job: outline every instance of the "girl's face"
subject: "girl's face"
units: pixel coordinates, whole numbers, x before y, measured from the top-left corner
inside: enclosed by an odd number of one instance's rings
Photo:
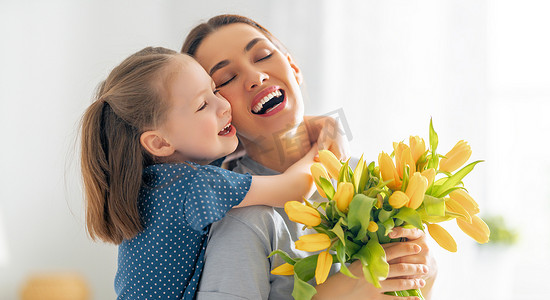
[[[221,94],[230,102],[233,110],[233,122],[241,137],[253,142],[284,133],[303,121],[303,101],[300,88],[301,78],[300,69],[295,65],[290,56],[284,54],[258,30],[246,24],[237,23],[225,26],[212,33],[204,39],[195,54],[197,60],[212,77]]]
[[[231,107],[228,101],[218,93],[211,78],[194,59],[186,55],[179,55],[174,58],[174,62],[167,68],[166,79],[163,87],[169,100],[170,107],[165,120],[158,130],[174,151],[172,155],[168,157],[169,161],[177,162],[190,161],[202,164],[207,163],[231,153],[236,149],[238,142],[235,129],[232,125]]]

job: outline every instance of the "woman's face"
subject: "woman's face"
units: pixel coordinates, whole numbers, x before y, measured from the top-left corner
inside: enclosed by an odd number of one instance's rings
[[[233,115],[233,124],[237,129],[240,136],[252,142],[273,138],[273,136],[284,133],[303,121],[303,100],[299,85],[301,81],[301,74],[299,68],[295,65],[290,56],[284,54],[258,30],[246,24],[238,23],[225,26],[212,33],[202,41],[195,54],[197,60],[212,77],[221,94],[231,103]]]

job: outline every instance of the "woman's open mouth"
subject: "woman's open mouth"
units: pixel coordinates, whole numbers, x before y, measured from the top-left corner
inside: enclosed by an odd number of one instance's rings
[[[278,89],[263,97],[252,109],[252,114],[263,115],[267,114],[278,108],[282,104],[285,99],[285,95],[283,89]]]

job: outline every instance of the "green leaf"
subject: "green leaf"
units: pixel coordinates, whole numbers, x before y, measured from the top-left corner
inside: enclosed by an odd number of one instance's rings
[[[429,139],[431,154],[429,155],[428,164],[428,168],[433,168],[437,170],[438,168],[439,161],[439,157],[436,152],[438,144],[438,136],[434,129],[432,119],[430,119],[429,134]]]
[[[343,220],[343,218],[340,218],[339,220],[330,231],[336,234],[336,235],[343,244],[345,247],[345,243],[344,232],[341,226],[341,224]]]
[[[433,122],[431,118],[430,120],[429,133],[429,140],[430,146],[432,153],[435,153],[438,145],[438,135],[435,130],[433,126]]]
[[[313,278],[315,274],[316,264],[317,266],[317,260],[318,254],[316,254],[304,258],[298,261],[294,264],[294,272],[303,280],[307,282]]]
[[[322,189],[325,193],[328,199],[330,200],[334,197],[335,191],[333,186],[331,182],[327,179],[323,177],[319,177],[319,179],[317,182],[317,183]]]
[[[348,217],[348,223],[350,228],[353,232],[357,232],[357,239],[359,240],[366,236],[367,230],[370,220],[370,214],[373,207],[377,200],[373,198],[368,197],[363,194],[356,194],[353,198],[349,206]]]
[[[395,226],[395,224],[393,218],[390,218],[388,219],[382,223],[383,227],[385,228],[384,232],[384,236],[387,236]]]
[[[285,252],[281,250],[276,250],[272,252],[271,252],[268,257],[269,258],[274,255],[277,254],[286,262],[292,265],[294,265],[296,261],[292,258]]]
[[[351,182],[352,180],[353,172],[349,166],[349,158],[348,161],[345,162],[343,166],[340,170],[339,174],[339,178],[338,182]]]
[[[421,217],[417,211],[407,207],[402,207],[396,215],[394,215],[394,218],[400,219],[422,230],[423,229]]]
[[[395,210],[388,210],[382,209],[380,210],[379,211],[378,220],[383,223],[384,222],[392,216],[395,212]]]
[[[343,244],[342,241],[338,241],[335,245],[336,251],[336,258],[338,262],[340,262],[341,267],[340,272],[349,277],[356,279],[357,277],[351,273],[351,271],[347,268],[346,264],[347,260],[346,255],[346,249]]]
[[[437,198],[429,195],[425,195],[423,202],[424,208],[426,210],[426,214],[429,216],[445,216],[445,202],[444,198]]]
[[[374,239],[370,239],[368,243],[364,246],[354,255],[353,259],[358,259],[362,262],[365,279],[376,287],[381,289],[380,281],[386,279],[388,275],[389,271],[389,265],[386,261],[386,256],[385,252],[383,248],[378,241]]]
[[[317,292],[317,290],[311,285],[305,281],[303,280],[295,273],[294,276],[294,286],[292,294],[293,298],[297,300],[310,300]]]
[[[363,155],[362,155],[359,160],[358,164],[356,166],[354,171],[353,172],[352,182],[354,186],[355,193],[357,193],[359,188],[359,184],[361,177],[363,173],[363,165],[364,163],[363,159]]]
[[[456,186],[466,175],[472,171],[475,166],[476,165],[481,162],[483,162],[482,160],[478,160],[478,161],[473,162],[464,167],[453,175],[447,178],[447,180],[440,186],[435,187],[433,193],[434,196],[439,198],[448,191],[447,190]]]

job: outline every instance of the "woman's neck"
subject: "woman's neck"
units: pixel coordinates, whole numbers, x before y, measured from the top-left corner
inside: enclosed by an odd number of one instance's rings
[[[283,133],[266,137],[262,137],[253,141],[241,138],[247,154],[250,158],[268,168],[282,173],[289,167],[303,157],[311,148],[310,134],[304,122],[301,124]]]

